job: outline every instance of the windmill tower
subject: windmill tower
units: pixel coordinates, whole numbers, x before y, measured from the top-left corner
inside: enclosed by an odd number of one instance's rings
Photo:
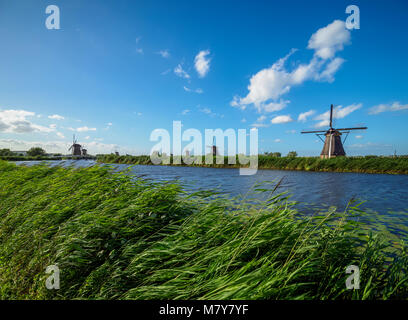
[[[326,132],[324,129],[323,131],[301,131],[302,134],[310,133],[314,133],[321,139],[324,144],[322,151],[319,158],[330,158],[338,156],[345,156],[346,154],[344,150],[343,145],[348,135],[351,130],[365,130],[368,128],[366,127],[342,128],[337,129],[333,128],[332,124],[333,116],[333,105],[331,105],[330,110],[330,117],[329,128]],[[341,139],[342,134],[346,134],[344,140]],[[325,136],[325,141],[320,137],[323,135]]]
[[[69,149],[67,150],[72,152],[70,153],[74,156],[81,156],[82,154],[82,146],[79,144],[77,144],[77,141],[74,133],[73,138],[73,143]]]
[[[215,141],[215,137],[213,137],[213,144],[212,146],[208,146],[206,147],[211,148],[212,152],[213,157],[214,156],[218,156],[219,155],[218,148],[216,145]]]

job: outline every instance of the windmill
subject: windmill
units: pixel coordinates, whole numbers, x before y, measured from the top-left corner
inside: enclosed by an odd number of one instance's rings
[[[212,152],[212,155],[215,156],[219,155],[218,149],[215,142],[215,137],[213,137],[213,144],[212,146],[208,146],[206,147],[211,148]]]
[[[368,128],[366,127],[342,128],[337,129],[333,128],[332,124],[333,116],[333,105],[331,105],[330,110],[330,120],[329,124],[330,128],[326,131],[325,130],[311,131],[302,131],[301,134],[311,133],[315,133],[324,144],[322,151],[320,155],[321,158],[330,158],[338,156],[345,156],[346,154],[344,150],[343,146],[351,130],[365,130]],[[346,134],[344,140],[341,139],[342,134]],[[323,135],[326,137],[324,141],[321,137]]]
[[[75,156],[81,156],[82,154],[82,146],[79,144],[77,144],[77,141],[74,133],[73,138],[73,143],[69,149],[68,150],[68,151],[72,151],[72,155]]]

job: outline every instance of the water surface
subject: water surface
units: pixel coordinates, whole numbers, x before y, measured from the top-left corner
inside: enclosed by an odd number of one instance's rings
[[[391,214],[408,211],[408,175],[367,174],[363,173],[313,172],[273,170],[258,170],[257,174],[250,176],[239,176],[239,169],[190,167],[140,165],[132,166],[122,164],[111,165],[121,171],[131,167],[131,173],[135,175],[158,181],[165,181],[174,180],[179,181],[189,190],[214,190],[234,196],[248,194],[255,183],[278,181],[283,178],[279,191],[289,191],[292,200],[299,202],[299,206],[307,207],[311,205],[320,207],[335,206],[339,211],[344,210],[350,200],[355,199],[366,202],[360,206],[363,208]],[[89,160],[63,160],[61,161],[46,161],[52,165],[84,167],[95,165],[95,161]],[[40,161],[21,161],[20,164],[34,165]]]

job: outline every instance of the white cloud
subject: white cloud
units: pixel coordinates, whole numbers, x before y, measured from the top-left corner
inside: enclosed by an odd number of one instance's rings
[[[55,126],[47,127],[33,123],[26,118],[35,117],[35,113],[23,110],[12,110],[6,110],[0,111],[0,132],[11,133],[27,133],[38,132],[47,133],[55,131]]]
[[[268,118],[264,115],[261,115],[261,116],[257,118],[256,122],[253,124],[251,125],[254,127],[268,127],[269,125],[264,123],[264,121]]]
[[[285,132],[289,134],[295,134],[296,132],[296,130],[286,130]]]
[[[63,139],[66,137],[60,132],[55,133],[57,134],[57,136]]]
[[[276,143],[280,143],[281,141],[281,139],[275,139],[274,142]]]
[[[141,48],[136,48],[136,52],[139,54],[144,54],[143,49]]]
[[[243,123],[246,123],[247,122],[246,118],[244,118],[240,121]]]
[[[111,122],[107,123],[107,126],[112,126],[113,124],[114,123]]]
[[[224,116],[223,114],[219,114],[214,112],[209,108],[205,107],[201,108],[198,106],[199,107],[199,111],[212,117],[218,117],[223,118]]]
[[[282,100],[282,99],[278,102],[271,102],[267,104],[263,105],[263,112],[264,111],[269,113],[270,112],[274,112],[279,111],[285,108],[290,102],[289,100]],[[262,110],[261,108],[257,108],[260,113]]]
[[[187,109],[184,110],[180,113],[183,115],[188,115],[186,114],[190,113],[191,110]]]
[[[290,115],[280,115],[282,116],[277,116],[272,119],[271,122],[273,124],[279,124],[292,122],[293,120]]]
[[[344,59],[333,57],[337,51],[342,50],[345,44],[349,43],[350,37],[350,32],[346,29],[343,21],[336,20],[325,27],[320,29],[310,37],[308,48],[316,50],[314,55],[308,63],[299,64],[291,70],[285,69],[285,64],[289,57],[295,53],[298,49],[293,49],[284,57],[275,62],[272,66],[261,70],[252,76],[248,88],[248,94],[244,97],[235,96],[229,105],[242,109],[245,109],[247,105],[254,105],[258,112],[271,112],[283,109],[290,102],[279,100],[283,95],[288,93],[293,86],[300,85],[306,81],[322,81],[333,82],[335,74],[344,62]]]
[[[204,93],[202,92],[204,91],[200,88],[194,90],[189,88],[185,86],[183,86],[183,89],[187,92],[194,92],[200,94]]]
[[[350,31],[346,27],[344,21],[336,20],[330,24],[325,27],[321,28],[315,33],[311,37],[308,44],[308,49],[314,49],[317,56],[323,59],[328,59],[333,57],[337,51],[343,50],[344,46],[350,42]]]
[[[267,119],[266,118],[266,117],[267,116],[263,115],[259,117],[258,116],[257,122],[262,122]]]
[[[385,148],[389,150],[392,149],[392,145],[388,144],[376,143],[369,142],[362,144],[363,143],[358,143],[347,146],[347,148],[356,149],[365,149],[378,150],[383,152]]]
[[[206,57],[210,54],[210,51],[208,50],[203,50],[198,53],[195,58],[195,68],[197,72],[201,78],[205,77],[209,70],[210,66],[210,59]]]
[[[326,81],[330,83],[334,81],[334,75],[338,70],[344,62],[345,60],[341,58],[336,58],[327,64],[326,69],[322,71],[321,74],[317,75],[317,79],[324,81]]]
[[[200,109],[200,111],[207,114],[211,114],[212,113],[211,109],[207,108],[204,108]]]
[[[168,50],[166,48],[165,50],[161,50],[158,52],[156,53],[162,56],[163,58],[167,58],[170,57],[170,54]]]
[[[407,110],[408,108],[408,104],[402,105],[401,106],[400,102],[394,102],[391,104],[383,104],[377,105],[371,108],[370,107],[369,114],[373,115],[378,114],[383,112],[387,112],[391,111],[391,112],[403,110]]]
[[[362,104],[360,103],[358,104],[353,104],[345,107],[339,106],[335,107],[333,110],[333,119],[341,119],[345,117],[351,113],[361,108]],[[314,118],[314,120],[320,121],[314,126],[317,128],[328,126],[330,122],[329,120],[330,118],[330,111],[326,111],[326,112],[319,115]]]
[[[82,132],[95,131],[98,129],[94,128],[90,128],[86,126],[82,127],[80,127],[75,130],[78,132]]]
[[[308,117],[313,116],[311,115],[315,114],[315,110],[309,110],[309,111],[302,113],[299,114],[298,119],[299,122],[306,122]]]
[[[356,135],[355,138],[357,139],[361,139],[364,137],[361,135]]]
[[[56,114],[48,116],[49,119],[60,120],[64,120],[65,118],[63,116]]]
[[[252,127],[256,128],[269,127],[269,125],[264,123],[255,123],[251,125],[253,126]]]
[[[184,70],[183,69],[181,65],[182,64],[179,64],[175,67],[174,72],[177,76],[178,76],[182,78],[189,79],[190,77],[190,75]]]

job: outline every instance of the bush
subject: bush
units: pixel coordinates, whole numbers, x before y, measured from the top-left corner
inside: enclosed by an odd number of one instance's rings
[[[30,156],[34,157],[37,156],[45,156],[46,154],[45,150],[39,147],[32,147],[31,149],[27,151],[27,155]]]

